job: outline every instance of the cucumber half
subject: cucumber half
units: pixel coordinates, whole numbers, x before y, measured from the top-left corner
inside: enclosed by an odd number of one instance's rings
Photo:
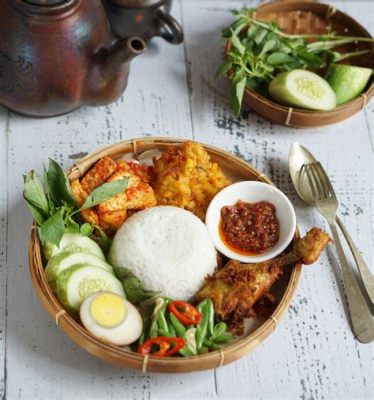
[[[48,260],[54,256],[62,252],[81,252],[88,253],[92,254],[101,259],[105,261],[105,257],[99,245],[89,237],[74,233],[65,233],[61,239],[59,247],[53,244],[49,243],[45,244],[44,251],[45,255]]]
[[[359,95],[365,88],[373,72],[373,70],[369,68],[358,67],[349,65],[336,64],[332,64],[329,68],[326,75],[326,79],[336,94],[337,102],[338,105],[345,103]]]
[[[79,264],[70,267],[61,273],[58,277],[56,282],[57,290],[57,295],[61,303],[68,309],[74,312],[78,311],[82,302],[90,295],[99,291],[107,291],[115,293],[121,296],[125,297],[124,289],[120,281],[111,273],[99,267],[90,266],[90,265]]]
[[[79,252],[63,252],[56,255],[50,259],[45,270],[46,276],[48,283],[53,291],[56,292],[56,281],[60,273],[72,266],[78,264],[85,264],[102,268],[111,273],[113,273],[112,267],[107,263],[101,259],[89,253]]]
[[[295,70],[279,74],[269,85],[269,91],[272,98],[281,104],[286,105],[315,110],[330,110],[336,107],[336,95],[332,89],[326,81],[315,73],[305,70],[295,69]]]

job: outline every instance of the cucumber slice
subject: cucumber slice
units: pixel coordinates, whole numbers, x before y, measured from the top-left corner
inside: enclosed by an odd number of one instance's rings
[[[79,264],[70,267],[61,273],[58,277],[56,282],[57,290],[57,295],[62,304],[68,309],[74,312],[79,310],[81,303],[90,295],[99,291],[109,291],[125,297],[125,294],[121,282],[111,273],[101,268],[83,264]]]
[[[334,92],[326,81],[315,73],[305,70],[295,69],[295,70],[279,74],[269,85],[269,91],[272,98],[281,104],[316,110],[330,110],[336,107],[336,97]]]
[[[112,267],[107,263],[101,259],[89,253],[79,252],[63,252],[56,255],[50,259],[45,270],[47,280],[52,290],[56,293],[56,281],[60,273],[61,273],[68,268],[76,264],[85,264],[102,268],[111,273],[113,273]]]
[[[59,247],[51,243],[47,243],[44,247],[44,253],[47,259],[48,260],[54,256],[62,252],[81,252],[88,253],[92,254],[105,261],[105,257],[99,245],[89,237],[74,233],[65,233],[62,238]]]
[[[325,78],[335,92],[337,100],[337,104],[342,104],[352,99],[360,94],[366,86],[373,72],[373,70],[369,68],[358,67],[349,65],[336,64],[332,64],[328,70]]]

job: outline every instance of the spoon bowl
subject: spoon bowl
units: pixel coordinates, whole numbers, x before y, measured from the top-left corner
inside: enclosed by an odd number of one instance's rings
[[[289,157],[289,168],[291,179],[296,190],[301,199],[310,205],[314,205],[315,203],[313,199],[313,196],[305,170],[304,165],[312,163],[317,162],[314,156],[303,146],[295,142],[290,148]]]

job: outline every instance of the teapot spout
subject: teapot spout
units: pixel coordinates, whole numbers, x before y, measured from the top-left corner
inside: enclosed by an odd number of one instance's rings
[[[117,40],[111,47],[101,50],[97,55],[97,60],[88,79],[87,86],[87,100],[93,105],[103,105],[111,102],[121,96],[127,85],[129,69],[129,63],[137,56],[145,52],[147,48],[146,44],[141,38],[135,37]]]
[[[105,67],[107,70],[106,72],[110,74],[116,72],[124,63],[128,63],[137,56],[145,52],[147,48],[146,44],[141,38],[137,37],[133,37],[125,39],[120,39],[113,44],[107,51],[105,58]]]

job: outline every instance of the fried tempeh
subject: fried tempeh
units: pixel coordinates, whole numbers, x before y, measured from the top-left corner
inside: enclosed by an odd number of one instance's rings
[[[104,157],[97,161],[94,165],[83,177],[81,181],[82,188],[85,192],[89,193],[97,187],[104,183],[109,177],[113,174],[117,167],[116,161],[109,157]]]
[[[133,163],[120,162],[117,170],[106,182],[110,182],[128,177],[129,181],[127,189],[122,193],[105,202],[98,205],[97,210],[98,214],[112,212],[121,211],[127,209],[142,209],[156,205],[156,199],[152,187],[147,183],[150,179],[148,169],[148,167]]]
[[[228,322],[232,330],[238,334],[242,334],[244,325],[244,319],[253,315],[252,306],[266,294],[267,294],[276,280],[281,276],[284,266],[300,262],[304,264],[310,264],[314,263],[331,240],[329,236],[324,232],[317,228],[312,228],[303,238],[298,241],[290,252],[268,261],[255,264],[241,264],[237,261],[231,260],[222,268],[207,278],[203,287],[195,296],[197,301],[201,301],[205,298],[211,298],[213,302],[215,311],[218,318]]]
[[[71,187],[73,195],[78,206],[81,207],[84,203],[88,196],[88,193],[83,189],[79,180],[77,179],[76,179],[71,182]],[[98,225],[98,222],[99,223],[97,214],[94,208],[90,208],[82,211],[80,213],[84,221],[91,224]]]

